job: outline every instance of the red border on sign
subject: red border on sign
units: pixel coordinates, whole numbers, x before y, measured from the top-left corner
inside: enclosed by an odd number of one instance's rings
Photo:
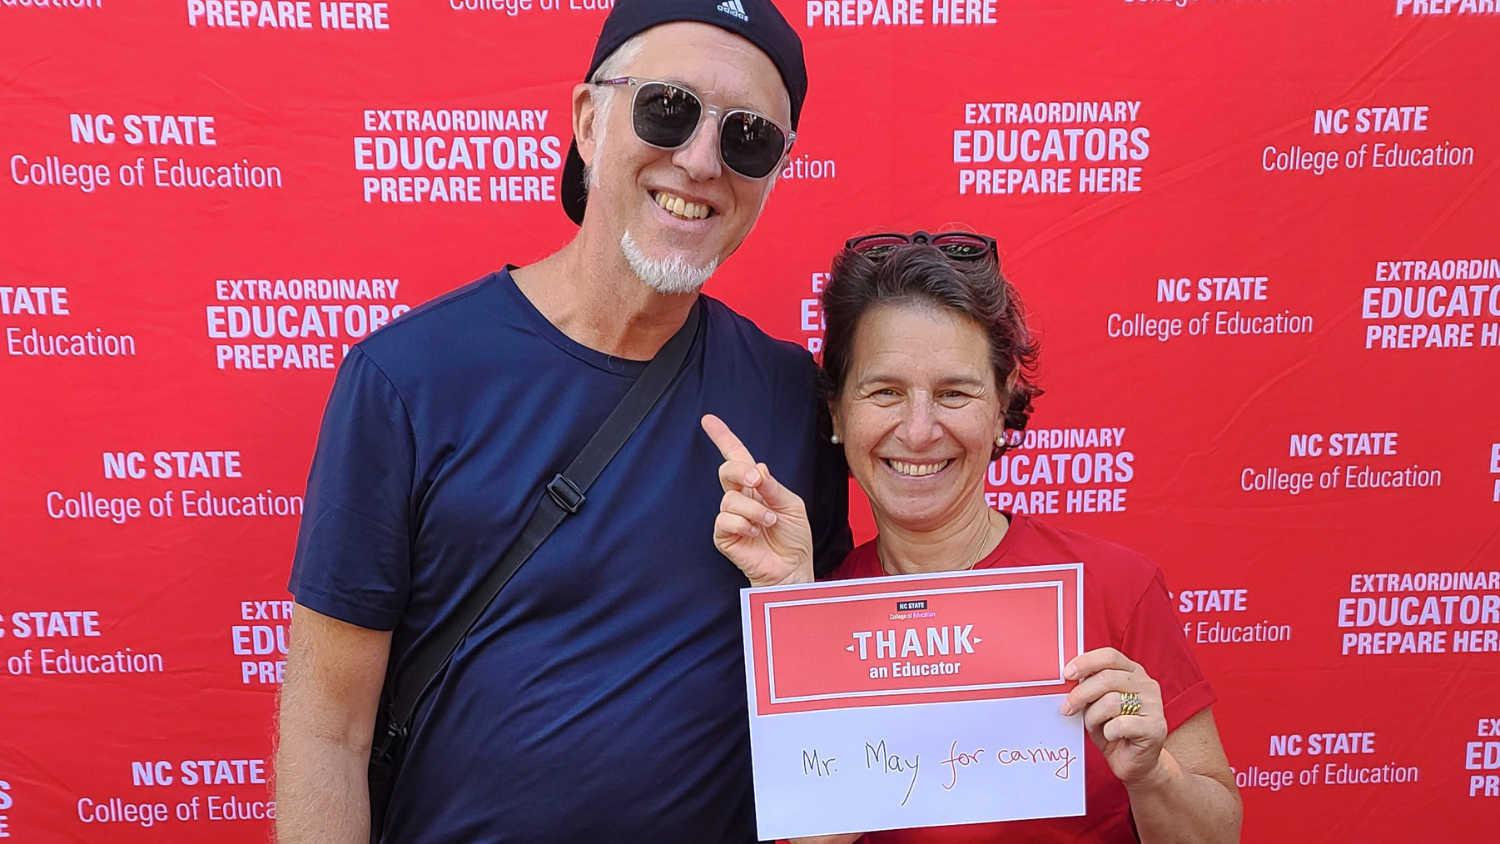
[[[993,699],[1063,693],[1075,685],[1061,678],[1064,664],[1082,651],[1081,563],[896,577],[746,591],[746,631],[757,715],[858,707]]]

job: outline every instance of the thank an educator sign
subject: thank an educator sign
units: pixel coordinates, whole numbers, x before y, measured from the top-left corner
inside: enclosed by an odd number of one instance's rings
[[[1062,677],[1064,664],[1082,651],[1081,563],[744,590],[742,602],[758,830],[765,839],[885,829],[1081,815],[1084,811],[1083,719],[1060,715],[1061,700],[1073,684]]]

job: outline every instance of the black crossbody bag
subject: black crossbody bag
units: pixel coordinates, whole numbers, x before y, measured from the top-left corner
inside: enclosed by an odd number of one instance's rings
[[[701,301],[693,306],[685,323],[661,349],[571,464],[550,481],[522,531],[478,587],[470,592],[456,611],[441,621],[431,637],[411,657],[402,670],[388,680],[381,694],[368,773],[371,819],[370,844],[379,842],[397,772],[406,752],[416,706],[446,667],[456,649],[510,579],[565,518],[581,509],[591,486],[665,392],[682,367],[697,332],[702,306]]]

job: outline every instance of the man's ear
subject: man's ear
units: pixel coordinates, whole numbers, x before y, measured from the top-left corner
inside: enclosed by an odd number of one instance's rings
[[[596,92],[595,87],[585,82],[574,86],[572,94],[572,110],[573,136],[578,148],[580,157],[586,166],[592,166],[597,149],[597,134],[595,120],[598,115],[597,104],[594,99]]]

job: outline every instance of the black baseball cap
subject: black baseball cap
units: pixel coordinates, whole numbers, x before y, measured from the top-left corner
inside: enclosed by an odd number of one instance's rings
[[[603,24],[589,68],[583,80],[589,81],[604,61],[628,40],[650,28],[672,22],[697,22],[717,26],[749,41],[767,55],[778,69],[789,96],[792,129],[797,127],[808,84],[801,40],[771,0],[617,0]],[[587,197],[583,177],[583,163],[574,140],[570,147],[563,172],[560,194],[563,206],[571,220],[580,225],[583,220]]]

